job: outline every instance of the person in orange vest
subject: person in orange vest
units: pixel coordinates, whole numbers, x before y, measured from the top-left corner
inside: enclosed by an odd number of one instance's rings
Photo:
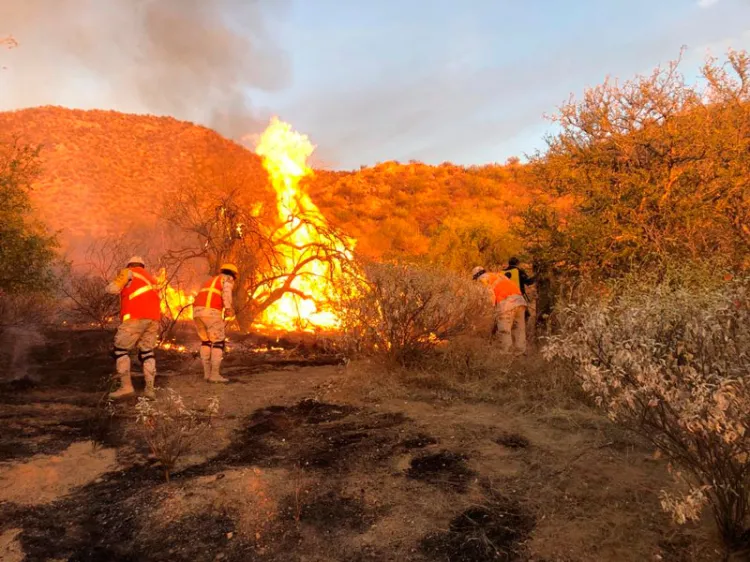
[[[145,382],[144,397],[151,399],[155,398],[155,387],[156,365],[154,351],[157,343],[161,313],[161,305],[156,280],[145,268],[144,260],[138,256],[132,256],[126,266],[106,288],[107,293],[120,295],[120,314],[121,322],[115,335],[113,355],[116,362],[116,372],[120,382],[120,388],[110,393],[110,398],[117,399],[134,394],[130,370],[131,366],[130,353],[137,345],[139,359],[143,367]]]
[[[472,272],[472,279],[483,283],[490,290],[494,307],[496,325],[501,335],[501,344],[503,351],[510,352],[513,348],[520,353],[526,353],[526,333],[525,320],[526,302],[519,286],[503,273],[495,273],[487,272],[482,266],[476,266]]]
[[[201,341],[200,354],[204,372],[204,380],[210,382],[225,383],[229,380],[220,375],[220,367],[223,357],[225,345],[225,324],[227,320],[232,320],[234,316],[232,293],[238,274],[238,269],[234,264],[226,263],[221,266],[219,274],[207,281],[200,290],[193,303],[193,318]]]

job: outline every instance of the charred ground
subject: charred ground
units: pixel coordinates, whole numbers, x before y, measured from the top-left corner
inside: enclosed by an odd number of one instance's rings
[[[48,335],[46,346],[34,351],[35,363],[29,378],[2,386],[0,412],[5,430],[0,435],[0,535],[13,536],[28,560],[124,561],[135,560],[329,560],[386,561],[641,560],[658,554],[662,560],[711,560],[711,540],[702,527],[677,531],[659,510],[654,489],[670,483],[664,469],[643,446],[587,411],[547,411],[531,415],[506,406],[432,398],[409,391],[373,393],[371,368],[339,365],[336,356],[289,350],[261,353],[239,344],[227,355],[226,372],[233,382],[223,387],[206,387],[199,377],[197,362],[190,353],[160,351],[158,386],[174,388],[189,402],[199,402],[215,392],[223,405],[212,429],[178,467],[168,485],[134,426],[134,399],[118,404],[114,415],[103,415],[100,404],[111,365],[106,353],[109,333],[65,331]],[[302,367],[307,359],[331,365]],[[20,486],[29,491],[24,495],[11,493]]]

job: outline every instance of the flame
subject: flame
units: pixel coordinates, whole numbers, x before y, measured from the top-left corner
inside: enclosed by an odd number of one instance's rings
[[[286,351],[285,348],[272,346],[273,347],[263,348],[254,348],[248,349],[252,353],[263,354],[271,352],[281,352]]]
[[[188,320],[192,319],[192,304],[194,300],[194,296],[186,293],[180,289],[172,287],[168,282],[165,268],[161,268],[156,275],[157,284],[160,289],[161,301],[161,313],[173,319]]]
[[[187,351],[187,346],[174,344],[173,342],[164,342],[159,345],[160,349],[178,351],[176,352],[183,353]]]
[[[312,174],[312,170],[306,163],[315,148],[306,136],[293,130],[290,125],[274,117],[258,142],[255,152],[261,157],[277,196],[277,209],[280,226],[274,233],[273,238],[280,253],[286,275],[276,281],[265,291],[265,295],[283,286],[289,274],[301,261],[310,256],[311,248],[324,244],[349,260],[356,241],[352,239],[332,239],[323,233],[328,227],[327,220],[300,185],[302,179]],[[341,263],[337,260],[314,260],[301,267],[291,283],[292,292],[287,292],[267,308],[256,321],[256,326],[288,330],[313,331],[317,329],[336,329],[341,321],[334,311],[327,305],[334,301],[344,285]],[[252,296],[262,298],[264,294]]]

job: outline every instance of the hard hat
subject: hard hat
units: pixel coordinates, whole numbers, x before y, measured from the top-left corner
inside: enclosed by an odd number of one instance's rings
[[[485,273],[485,269],[481,266],[476,266],[472,271],[472,279],[476,280],[480,277]]]
[[[143,258],[137,255],[134,256],[133,256],[128,260],[128,264],[138,264],[142,266],[146,265],[143,259]]]
[[[234,276],[238,276],[238,269],[234,264],[230,263],[226,263],[222,265],[221,264],[220,270],[223,271],[228,271],[233,272]]]

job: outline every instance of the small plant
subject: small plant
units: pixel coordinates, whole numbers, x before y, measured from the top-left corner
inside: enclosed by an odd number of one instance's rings
[[[137,422],[152,453],[162,465],[168,483],[170,479],[170,472],[180,457],[189,450],[199,436],[210,426],[212,418],[218,413],[219,401],[217,397],[210,397],[205,411],[198,411],[186,407],[181,396],[171,388],[157,390],[157,400],[149,400],[141,396],[136,404]]]
[[[109,395],[114,389],[114,377],[107,377],[105,391],[101,394],[93,415],[89,421],[89,431],[94,450],[111,441],[115,418],[117,414],[117,410],[114,401]]]
[[[567,309],[560,335],[550,338],[544,353],[548,359],[563,359],[572,363],[583,387],[608,414],[612,420],[633,430],[652,442],[670,460],[670,468],[677,479],[687,485],[687,493],[681,499],[662,492],[661,505],[680,523],[697,519],[704,505],[710,506],[720,533],[729,551],[746,546],[750,528],[750,433],[748,429],[750,406],[750,307],[750,280],[727,281],[720,288],[707,282],[679,282],[678,278],[655,283],[642,279],[583,305]]]

